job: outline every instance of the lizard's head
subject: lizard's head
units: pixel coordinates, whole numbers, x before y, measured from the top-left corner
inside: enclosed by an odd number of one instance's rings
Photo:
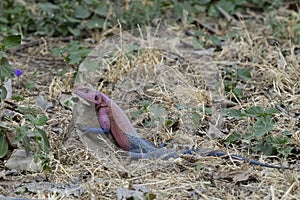
[[[79,96],[90,103],[97,105],[99,105],[103,102],[102,98],[102,94],[98,91],[88,86],[79,86],[75,88],[74,92]]]

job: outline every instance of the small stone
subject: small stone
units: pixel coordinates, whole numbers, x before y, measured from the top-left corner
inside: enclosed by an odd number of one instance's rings
[[[9,159],[5,164],[5,168],[6,167],[9,169],[14,169],[26,171],[36,172],[40,172],[42,169],[42,167],[41,162],[35,163],[34,161],[34,157],[31,153],[28,155],[27,156],[25,150],[21,150],[17,149],[14,151]]]

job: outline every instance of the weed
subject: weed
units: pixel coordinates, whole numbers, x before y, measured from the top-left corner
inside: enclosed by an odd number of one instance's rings
[[[143,101],[140,109],[135,111],[132,115],[131,118],[133,121],[140,117],[142,114],[146,114],[147,118],[146,116],[143,121],[143,126],[148,127],[152,127],[154,122],[158,122],[160,127],[161,127],[167,130],[172,130],[174,131],[178,129],[179,121],[179,116],[171,118],[170,118],[166,116],[166,111],[164,106],[160,104],[156,104],[150,105],[151,104],[147,101]]]
[[[271,108],[265,109],[256,105],[245,110],[229,109],[225,110],[224,112],[227,116],[232,117],[239,120],[247,120],[252,127],[249,128],[250,132],[244,134],[240,133],[234,133],[229,136],[225,141],[227,145],[238,142],[245,142],[249,144],[252,143],[251,149],[254,151],[260,151],[267,155],[273,155],[278,153],[284,155],[282,156],[287,156],[291,152],[292,148],[288,144],[290,140],[290,136],[288,134],[284,134],[279,137],[274,137],[267,134],[274,129],[275,123],[273,119],[274,115],[279,112],[276,108]]]
[[[5,52],[10,49],[14,48],[20,44],[21,42],[21,36],[19,35],[10,35],[6,37],[1,41],[0,42],[0,103],[6,98],[8,90],[4,87],[4,84],[8,79],[13,78],[13,77],[15,74],[18,78],[22,73],[22,71],[18,69],[14,69],[12,65],[12,63],[11,65],[6,57],[6,56]]]
[[[161,17],[164,11],[163,11],[166,7],[168,3],[164,2],[165,1],[154,0],[151,2],[146,2],[138,0],[132,0],[134,1],[129,1],[128,5],[126,7],[117,4],[113,5],[114,9],[121,11],[119,12],[118,12],[113,20],[115,24],[118,19],[123,25],[125,29],[137,27],[139,25],[141,26],[146,25],[150,25],[152,20],[156,19]]]
[[[20,108],[20,112],[25,114],[25,118],[31,123],[26,126],[15,126],[11,128],[6,127],[1,121],[0,132],[0,158],[4,157],[7,154],[8,150],[7,132],[9,131],[16,132],[16,137],[12,144],[18,144],[21,140],[27,153],[34,150],[34,157],[36,162],[41,158],[43,165],[43,169],[49,165],[49,159],[46,155],[49,153],[50,149],[49,141],[45,132],[41,127],[45,125],[47,121],[47,117],[43,115],[39,116],[37,114],[37,110],[29,107],[27,108]],[[21,41],[21,35],[9,35],[4,38],[0,43],[0,104],[6,98],[8,90],[3,86],[7,80],[14,77],[14,74],[18,79],[24,72],[20,69],[14,69],[7,59],[5,53],[6,51],[15,47],[19,45]],[[20,95],[15,96],[15,100],[20,101],[25,98]],[[32,145],[29,139],[29,135],[33,137],[36,145]],[[7,118],[8,121],[13,119]]]
[[[60,56],[64,57],[68,64],[72,65],[76,65],[80,64],[82,60],[86,57],[91,50],[92,49],[89,49],[82,47],[78,41],[72,41],[71,43],[64,47],[60,48],[53,48],[51,53],[55,56]]]
[[[132,120],[134,120],[138,118],[141,115],[145,113],[149,114],[147,118],[145,119],[144,119],[143,123],[145,127],[148,127],[152,125],[154,121],[158,120],[158,121],[162,122],[162,117],[165,112],[165,108],[161,105],[149,105],[151,104],[147,101],[143,101],[141,105],[141,108],[133,113],[132,116]]]
[[[1,146],[0,151],[0,158],[4,157],[8,151],[8,144],[6,136],[7,131],[11,131],[16,132],[16,137],[12,144],[19,144],[21,141],[27,154],[34,151],[34,161],[37,162],[40,160],[42,161],[42,168],[45,169],[49,167],[50,162],[50,158],[47,156],[50,151],[50,146],[49,141],[45,132],[42,127],[46,125],[48,118],[44,115],[38,114],[38,109],[34,107],[18,107],[18,111],[23,114],[27,122],[26,125],[13,126],[12,128],[5,127],[1,122],[0,126],[0,142]],[[8,121],[13,120],[8,118],[7,118]]]
[[[239,83],[246,83],[251,81],[251,74],[249,69],[244,68],[234,65],[236,66],[224,68],[224,86],[226,94],[229,95],[232,93],[239,99],[241,99],[243,96],[243,90],[241,87],[237,87],[239,86]]]
[[[165,23],[173,21],[191,24],[194,20],[198,18],[200,14],[207,13],[208,16],[219,17],[220,15],[218,8],[219,7],[231,14],[237,11],[248,9],[250,8],[255,9],[267,10],[281,5],[281,0],[277,0],[273,2],[266,0],[256,1],[258,0],[218,0],[214,1],[210,0],[192,0],[186,1],[170,0],[166,1],[160,0],[143,1],[139,0],[134,0],[126,2],[112,1],[98,1],[94,0],[74,1],[65,1],[55,0],[51,2],[41,1],[37,3],[29,1],[21,3],[11,0],[0,1],[0,33],[19,33],[25,35],[30,34],[48,36],[65,36],[72,35],[78,38],[92,36],[94,32],[108,28],[113,26],[120,21],[124,30],[134,28],[138,26],[151,25],[155,19],[159,19]]]
[[[296,44],[300,45],[300,25],[299,16],[297,16],[293,15],[280,18],[274,14],[270,16],[268,26],[270,31],[275,38],[288,39],[289,39],[295,43]]]
[[[16,144],[20,142],[22,142],[24,146],[25,150],[27,154],[30,152],[34,152],[34,161],[37,162],[40,160],[42,161],[42,168],[45,169],[49,167],[50,161],[50,157],[49,159],[48,154],[50,151],[50,146],[48,138],[45,131],[41,128],[46,125],[48,118],[44,115],[38,114],[38,110],[34,107],[21,107],[20,106],[19,111],[24,114],[25,119],[27,119],[28,124],[25,126],[20,126],[16,127],[16,137],[13,143]],[[31,137],[33,140],[32,142],[30,139]]]
[[[18,32],[24,35],[32,33],[36,35],[54,36],[58,35],[62,36],[73,35],[77,37],[82,36],[82,32],[87,32],[96,28],[102,29],[108,12],[108,5],[104,2],[89,0],[85,0],[80,3],[76,1],[54,1],[53,3],[47,2],[41,2],[37,3],[27,2],[22,4],[11,0],[7,0],[0,3],[0,22],[1,26],[0,31],[3,33],[13,33]]]
[[[195,32],[195,35],[194,44],[193,44],[195,49],[199,49],[206,48],[210,46],[215,46],[213,47],[221,48],[221,39],[220,37],[208,34],[200,30],[199,30]]]

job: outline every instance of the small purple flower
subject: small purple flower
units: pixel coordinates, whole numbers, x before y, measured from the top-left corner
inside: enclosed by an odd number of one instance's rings
[[[24,72],[20,69],[15,69],[14,72],[15,76],[18,77],[22,75],[23,73]]]

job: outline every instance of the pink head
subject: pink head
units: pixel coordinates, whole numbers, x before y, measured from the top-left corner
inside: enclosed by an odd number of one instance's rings
[[[103,103],[104,99],[103,100],[104,95],[98,91],[88,86],[85,86],[84,85],[76,87],[74,91],[75,93],[76,94],[85,100],[92,104],[99,105]]]

